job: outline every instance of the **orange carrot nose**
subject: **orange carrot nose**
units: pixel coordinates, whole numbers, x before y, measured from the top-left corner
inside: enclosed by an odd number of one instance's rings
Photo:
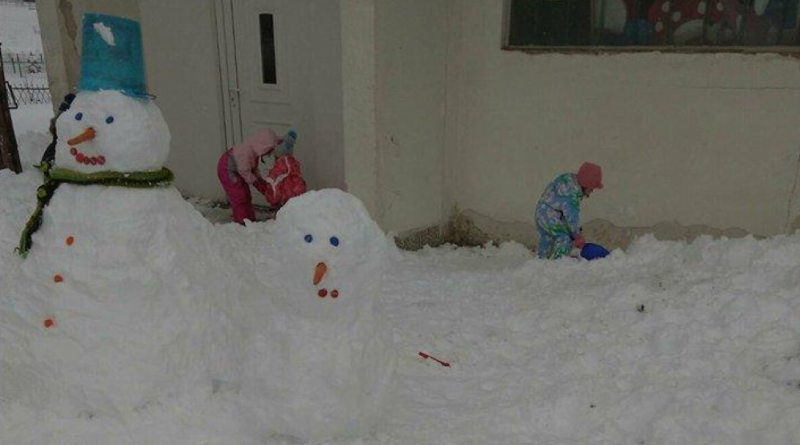
[[[79,135],[68,140],[68,144],[72,146],[94,139],[96,135],[96,133],[93,127],[90,127],[85,130]]]
[[[327,267],[325,263],[321,262],[316,265],[316,266],[313,279],[313,283],[314,285],[318,285],[320,283],[327,271]]]

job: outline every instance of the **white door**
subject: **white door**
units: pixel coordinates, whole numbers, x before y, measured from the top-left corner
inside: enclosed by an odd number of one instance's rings
[[[298,133],[298,142],[294,153],[303,165],[303,174],[311,188],[343,186],[343,179],[341,50],[339,2],[335,0],[219,0],[223,3],[217,9],[226,17],[221,37],[226,42],[219,47],[226,52],[221,57],[226,72],[223,77],[227,107],[226,123],[230,129],[229,142],[238,143],[262,128],[269,128],[281,135],[294,128]]]

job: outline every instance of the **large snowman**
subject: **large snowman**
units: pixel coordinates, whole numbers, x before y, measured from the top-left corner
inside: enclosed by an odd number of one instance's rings
[[[4,377],[0,392],[4,402],[17,402],[37,409],[54,410],[64,416],[123,416],[125,411],[141,411],[163,399],[211,385],[209,370],[214,354],[208,339],[218,334],[211,331],[219,316],[210,302],[212,296],[223,297],[223,286],[209,241],[211,226],[170,185],[171,173],[163,166],[169,153],[170,135],[162,114],[146,92],[139,24],[128,19],[87,13],[83,25],[82,75],[79,91],[70,109],[59,117],[55,163],[38,195],[40,206],[25,229],[19,249],[27,256],[22,266],[24,272],[4,301],[0,341],[8,346],[3,355]]]
[[[307,193],[291,200],[279,211],[274,232],[274,243],[268,246],[264,270],[266,297],[251,311],[261,322],[250,322],[248,326],[258,326],[248,355],[249,363],[243,388],[244,395],[250,398],[254,418],[251,424],[262,441],[271,434],[291,436],[305,440],[322,440],[366,435],[381,417],[385,403],[391,392],[395,362],[390,328],[382,318],[379,285],[389,249],[387,239],[356,198],[340,190],[323,190]]]

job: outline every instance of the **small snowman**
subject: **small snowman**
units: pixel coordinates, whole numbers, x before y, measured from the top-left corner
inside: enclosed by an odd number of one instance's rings
[[[262,310],[253,309],[255,315],[267,314],[266,322],[250,326],[264,326],[254,336],[243,388],[243,393],[252,398],[253,424],[261,440],[271,434],[295,437],[304,440],[322,440],[366,435],[379,420],[392,388],[395,358],[392,346],[391,330],[382,317],[379,287],[389,248],[387,239],[356,198],[340,190],[321,190],[307,193],[291,200],[278,212],[273,245],[268,248],[271,256],[264,267],[273,273],[267,275],[264,284],[271,290]]]
[[[225,291],[209,243],[211,227],[171,185],[172,173],[163,166],[169,153],[170,133],[160,111],[146,91],[139,23],[124,18],[88,13],[83,22],[82,70],[79,91],[71,107],[57,122],[59,138],[54,166],[44,166],[46,182],[38,191],[39,206],[25,229],[18,250],[27,257],[22,266],[24,282],[0,309],[3,325],[0,342],[14,342],[14,354],[6,354],[4,360],[19,371],[51,386],[48,390],[18,391],[23,401],[37,409],[55,409],[63,415],[122,416],[125,411],[141,411],[165,397],[173,397],[208,384],[209,357],[213,354],[207,339],[216,335],[210,327],[218,316],[209,300]]]

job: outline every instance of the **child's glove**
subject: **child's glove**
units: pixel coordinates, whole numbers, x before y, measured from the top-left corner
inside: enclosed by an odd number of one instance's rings
[[[574,238],[573,242],[574,246],[580,249],[584,248],[583,247],[586,243],[584,236],[581,234],[577,234]]]

